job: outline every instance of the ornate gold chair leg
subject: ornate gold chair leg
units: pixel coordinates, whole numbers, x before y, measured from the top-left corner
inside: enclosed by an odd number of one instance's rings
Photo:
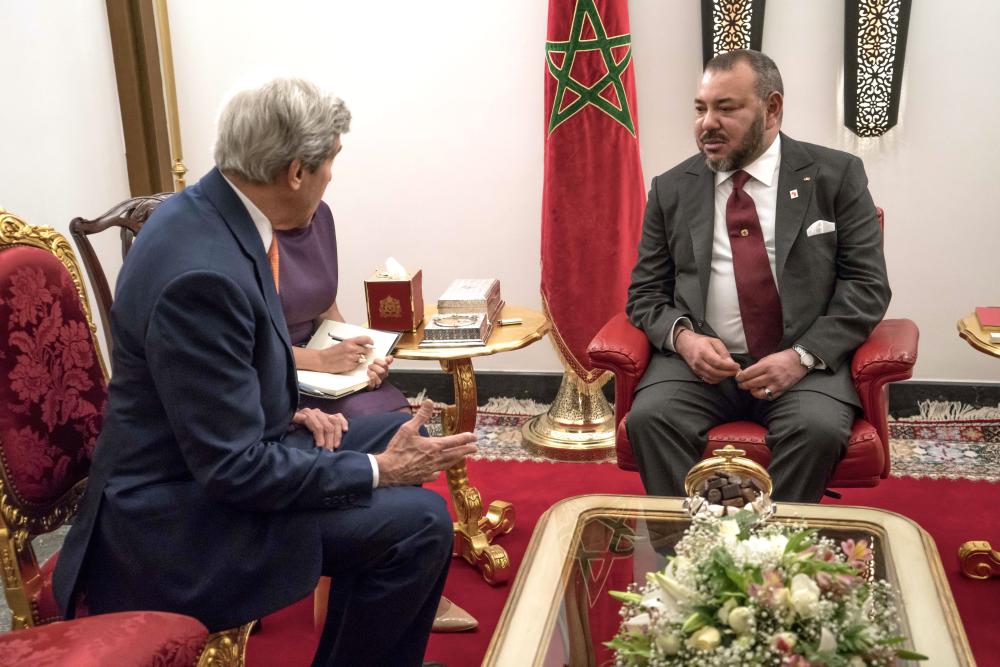
[[[245,665],[247,645],[250,633],[256,621],[252,621],[239,627],[210,634],[196,667],[241,667]]]
[[[987,579],[993,576],[1000,576],[1000,552],[991,548],[991,544],[986,541],[969,541],[962,544],[959,549],[959,556],[962,568],[962,573],[967,577],[975,579]]]

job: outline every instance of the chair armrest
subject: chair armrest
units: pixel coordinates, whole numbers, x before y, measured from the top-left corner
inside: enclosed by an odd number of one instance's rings
[[[888,319],[879,323],[867,339],[855,352],[852,362],[852,377],[860,395],[871,387],[876,388],[889,382],[909,379],[912,375],[912,369],[917,359],[919,332],[914,322],[908,319]]]
[[[885,462],[882,477],[887,477],[890,467],[888,423],[888,402],[887,387],[888,383],[911,378],[918,351],[919,331],[914,322],[908,319],[891,319],[880,322],[865,342],[855,352],[851,365],[852,376],[862,407],[865,418],[874,426],[886,451]]]
[[[630,409],[636,385],[643,374],[649,362],[651,351],[649,342],[644,332],[632,325],[623,312],[611,318],[594,337],[588,347],[588,354],[593,365],[598,368],[611,371],[615,374],[615,419],[616,429]]]
[[[650,346],[645,333],[631,324],[624,313],[620,313],[609,320],[594,337],[588,347],[588,354],[593,365],[599,368],[611,371],[615,374],[616,378],[627,377],[633,378],[637,381],[643,374],[650,358]]]

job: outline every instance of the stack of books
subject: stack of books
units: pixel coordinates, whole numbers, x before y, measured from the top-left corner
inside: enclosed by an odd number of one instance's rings
[[[504,304],[500,294],[500,285],[498,279],[458,279],[451,283],[438,300],[437,305],[437,312],[424,327],[424,339],[419,343],[419,347],[457,347],[485,345],[489,339]]]
[[[991,344],[1000,344],[1000,307],[977,307],[975,311],[977,321],[982,330],[989,336]]]

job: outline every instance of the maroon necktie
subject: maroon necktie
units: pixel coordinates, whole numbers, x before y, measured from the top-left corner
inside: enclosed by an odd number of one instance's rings
[[[772,274],[754,201],[743,189],[750,177],[746,171],[738,170],[732,176],[733,189],[727,203],[726,219],[732,254],[732,260],[742,321],[749,352],[754,358],[759,359],[776,351],[782,337],[782,315],[780,299]]]

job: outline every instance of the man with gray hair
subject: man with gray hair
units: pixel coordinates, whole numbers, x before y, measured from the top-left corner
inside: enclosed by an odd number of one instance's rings
[[[694,132],[699,153],[653,179],[626,308],[631,322],[646,333],[653,351],[625,425],[648,494],[683,496],[685,475],[704,453],[710,428],[729,421],[750,420],[766,425],[775,499],[818,502],[832,471],[846,449],[859,400],[851,380],[849,359],[884,315],[890,298],[879,224],[861,160],[849,154],[794,140],[780,132],[783,109],[783,85],[776,63],[760,52],[740,50],[717,56],[706,65],[695,100]]]
[[[420,665],[448,568],[453,540],[451,519],[441,496],[418,487],[475,450],[471,433],[432,439],[421,428],[432,412],[429,400],[411,420],[398,412],[352,419],[347,428],[335,416],[297,408],[298,392],[292,353],[267,251],[274,231],[308,226],[331,177],[331,167],[351,118],[343,103],[301,80],[278,80],[234,96],[220,116],[215,168],[193,186],[163,203],[142,229],[120,273],[111,321],[115,341],[109,397],[86,491],[53,575],[59,605],[69,619],[82,602],[91,613],[146,609],[184,613],[200,619],[212,632],[235,627],[295,602],[313,590],[320,575],[332,576],[327,619],[313,665]]]

